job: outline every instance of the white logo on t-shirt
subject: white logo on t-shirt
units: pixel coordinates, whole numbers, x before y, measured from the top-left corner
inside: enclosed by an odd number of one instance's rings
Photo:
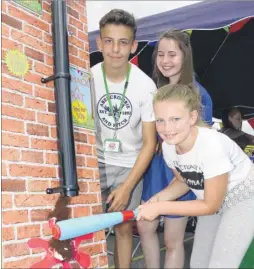
[[[125,96],[122,110],[120,114],[120,117],[117,123],[115,123],[114,117],[118,118],[117,117],[119,113],[120,106],[122,98],[122,94],[116,93],[110,93],[109,95],[112,103],[114,118],[113,116],[107,99],[107,95],[102,96],[97,105],[97,112],[100,120],[103,124],[105,126],[110,129],[120,129],[126,126],[129,122],[130,118],[132,115],[132,107],[131,103],[127,97]]]

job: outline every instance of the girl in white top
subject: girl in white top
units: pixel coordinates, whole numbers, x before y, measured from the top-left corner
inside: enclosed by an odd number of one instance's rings
[[[191,268],[238,268],[246,251],[254,236],[254,166],[248,157],[237,144],[225,135],[207,127],[200,119],[200,98],[197,92],[188,85],[167,85],[159,89],[154,99],[154,108],[157,130],[164,142],[162,147],[165,160],[168,166],[173,170],[175,177],[171,183],[163,190],[139,207],[138,221],[146,220],[151,221],[161,215],[171,214],[189,216],[199,216],[196,230],[191,262]],[[196,195],[198,200],[190,201],[173,201],[191,189]]]

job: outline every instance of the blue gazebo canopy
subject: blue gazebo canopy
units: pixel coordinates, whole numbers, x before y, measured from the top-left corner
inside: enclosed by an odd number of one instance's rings
[[[137,33],[137,41],[150,41],[157,40],[161,33],[171,28],[183,30],[191,29],[191,30],[214,29],[225,27],[245,18],[254,16],[254,1],[223,1],[221,0],[217,1],[205,1],[173,10],[164,12],[136,20],[138,28]],[[96,43],[96,38],[99,34],[98,30],[90,32],[88,35],[89,39],[89,45],[90,53],[97,50]]]

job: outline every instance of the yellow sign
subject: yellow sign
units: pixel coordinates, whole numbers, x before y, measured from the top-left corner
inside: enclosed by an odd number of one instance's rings
[[[77,99],[72,102],[72,113],[74,122],[80,125],[84,125],[87,122],[88,118],[88,112],[86,107],[84,103]]]
[[[17,76],[22,77],[26,75],[28,73],[29,69],[29,63],[26,56],[22,53],[16,50],[10,50],[6,52],[5,59],[9,72]]]

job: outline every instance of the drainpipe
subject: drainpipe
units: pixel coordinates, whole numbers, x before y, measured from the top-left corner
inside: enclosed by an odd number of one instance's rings
[[[59,140],[60,162],[62,170],[62,175],[63,179],[60,187],[54,188],[48,188],[46,191],[47,194],[60,193],[64,196],[72,197],[73,196],[78,196],[79,192],[79,188],[77,180],[75,149],[73,130],[73,126],[71,104],[70,76],[69,65],[68,39],[66,5],[65,0],[52,0],[51,4],[52,14],[52,31],[53,41],[54,63],[54,75],[47,78],[42,78],[42,82],[46,83],[54,79],[55,87],[57,123],[57,131]]]

